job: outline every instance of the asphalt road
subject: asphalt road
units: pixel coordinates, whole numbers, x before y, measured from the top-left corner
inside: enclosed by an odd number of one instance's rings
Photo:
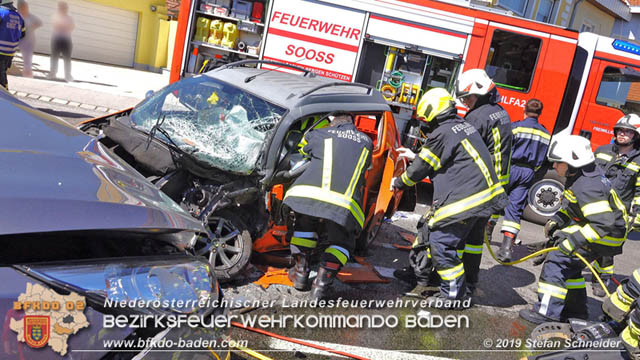
[[[518,310],[531,306],[536,299],[537,279],[542,267],[533,267],[530,261],[514,266],[503,266],[496,263],[485,249],[481,269],[479,287],[474,298],[474,308],[461,312],[447,312],[405,303],[399,306],[378,306],[370,304],[329,309],[315,307],[283,308],[283,302],[295,304],[308,299],[309,292],[299,292],[285,285],[272,285],[265,289],[253,283],[260,275],[259,271],[248,272],[245,279],[224,286],[226,299],[275,301],[276,305],[253,309],[245,314],[246,318],[263,316],[267,319],[281,319],[282,315],[298,316],[300,320],[315,319],[319,315],[338,316],[378,316],[388,321],[399,320],[395,327],[390,324],[377,328],[361,324],[340,327],[298,326],[295,322],[273,323],[266,329],[278,334],[303,340],[372,359],[429,359],[442,358],[483,359],[517,359],[533,354],[525,345],[533,326],[518,318]],[[426,213],[428,198],[423,196],[414,213],[400,213],[385,223],[370,249],[366,261],[375,266],[380,274],[389,278],[391,282],[382,284],[373,283],[357,284],[336,283],[333,290],[333,297],[349,300],[419,300],[404,282],[392,278],[392,271],[407,265],[408,252],[393,245],[408,245],[420,214]],[[248,347],[274,359],[331,359],[343,357],[245,330],[234,329],[233,338],[249,340]],[[63,118],[73,124],[92,117],[104,115],[101,113],[23,98],[26,102],[39,109]],[[616,257],[615,279],[621,280],[630,274],[639,264],[635,256],[640,250],[640,234],[632,233],[626,244],[623,255]],[[543,240],[542,226],[524,221],[519,237],[524,245],[516,247],[515,258],[528,254],[525,245]],[[425,318],[425,311],[430,313],[433,321],[438,317],[453,316],[458,322],[451,328],[432,326],[411,328],[411,319]],[[590,319],[595,320],[601,313],[602,298],[594,298],[588,285]],[[501,238],[499,222],[494,233],[493,248],[496,252]],[[252,358],[239,353],[233,358]],[[428,194],[428,189],[421,187],[421,194]],[[585,271],[585,277],[590,280],[589,274]]]

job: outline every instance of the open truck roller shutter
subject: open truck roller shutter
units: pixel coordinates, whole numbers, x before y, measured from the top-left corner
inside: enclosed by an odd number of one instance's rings
[[[464,53],[468,34],[421,24],[407,22],[372,14],[367,27],[367,35],[379,39],[385,39],[401,43],[410,44],[419,48],[423,48],[435,53],[440,53],[446,56],[457,56]]]

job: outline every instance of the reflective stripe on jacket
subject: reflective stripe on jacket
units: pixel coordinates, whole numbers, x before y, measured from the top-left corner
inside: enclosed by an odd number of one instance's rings
[[[17,49],[19,41],[25,34],[25,24],[23,18],[13,7],[0,6],[0,55],[10,56],[14,56]]]
[[[496,91],[494,94],[489,94],[489,102],[479,105],[467,112],[464,119],[476,128],[487,147],[491,155],[493,165],[501,184],[506,187],[509,181],[509,172],[512,147],[512,130],[509,115],[497,102],[499,95]],[[482,96],[479,101],[483,100]]]
[[[595,152],[596,164],[603,169],[605,175],[611,182],[613,187],[625,205],[627,210],[630,211],[632,205],[640,205],[640,149],[635,148],[626,155],[618,155],[618,147],[614,144],[607,144],[599,147]]]
[[[550,133],[534,118],[530,117],[523,120],[511,123],[513,136],[511,164],[524,164],[528,165],[535,170],[539,169],[546,159],[547,152],[550,142]]]
[[[606,178],[601,168],[595,166],[593,171],[589,172],[583,171],[563,193],[562,207],[554,217],[562,227],[559,231],[567,235],[571,248],[575,249],[584,248],[599,256],[615,255],[621,253],[623,244],[626,239],[628,223],[626,207],[612,186],[610,181]]]
[[[365,134],[357,130],[353,124],[343,124],[339,126],[312,130],[302,139],[305,144],[302,151],[311,158],[311,164],[285,194],[284,203],[296,212],[330,220],[352,231],[362,229],[365,217],[362,207],[365,173],[371,163],[372,140]]]
[[[441,227],[473,217],[488,216],[504,208],[507,202],[505,191],[499,182],[491,160],[491,156],[477,130],[470,124],[459,117],[454,115],[441,122],[439,126],[429,135],[425,144],[416,158],[396,182],[395,185],[400,187],[411,186],[429,175],[434,187],[433,204],[435,210],[428,224],[433,229]]]

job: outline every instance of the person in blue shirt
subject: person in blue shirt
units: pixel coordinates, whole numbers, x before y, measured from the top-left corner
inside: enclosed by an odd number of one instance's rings
[[[19,40],[24,37],[26,28],[24,20],[13,5],[13,0],[0,0],[0,85],[8,89],[7,72],[11,65],[13,57],[18,47]]]
[[[543,109],[543,103],[537,99],[531,99],[526,103],[524,113],[525,119],[511,123],[513,136],[510,176],[509,181],[509,203],[506,208],[501,230],[504,236],[502,244],[497,254],[498,259],[504,262],[511,262],[513,244],[520,229],[520,222],[527,199],[528,192],[534,181],[534,176],[545,160],[550,141],[550,133],[537,121]]]

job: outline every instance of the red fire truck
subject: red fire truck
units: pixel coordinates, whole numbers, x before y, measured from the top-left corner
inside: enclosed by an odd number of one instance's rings
[[[423,90],[438,86],[453,90],[456,78],[464,69],[484,68],[498,86],[503,105],[513,120],[522,119],[525,101],[534,97],[542,100],[545,108],[540,122],[553,134],[564,133],[578,134],[591,139],[594,148],[611,141],[613,124],[625,113],[640,111],[640,46],[624,41],[589,33],[579,33],[552,25],[515,17],[489,9],[430,0],[278,0],[262,1],[182,0],[171,74],[172,81],[197,73],[204,63],[217,64],[242,59],[258,58],[294,64],[326,77],[369,84],[378,88],[394,110],[399,129],[411,136],[411,121],[417,101]],[[524,218],[540,222],[558,209],[563,186],[554,173],[543,170],[531,190]],[[216,20],[235,23],[240,30],[223,36],[235,38],[236,42],[223,46],[207,41],[198,25],[208,20],[212,23]],[[233,7],[253,5],[251,16],[243,16]],[[276,68],[280,71],[294,71],[287,68]],[[270,70],[277,67],[262,65]]]

